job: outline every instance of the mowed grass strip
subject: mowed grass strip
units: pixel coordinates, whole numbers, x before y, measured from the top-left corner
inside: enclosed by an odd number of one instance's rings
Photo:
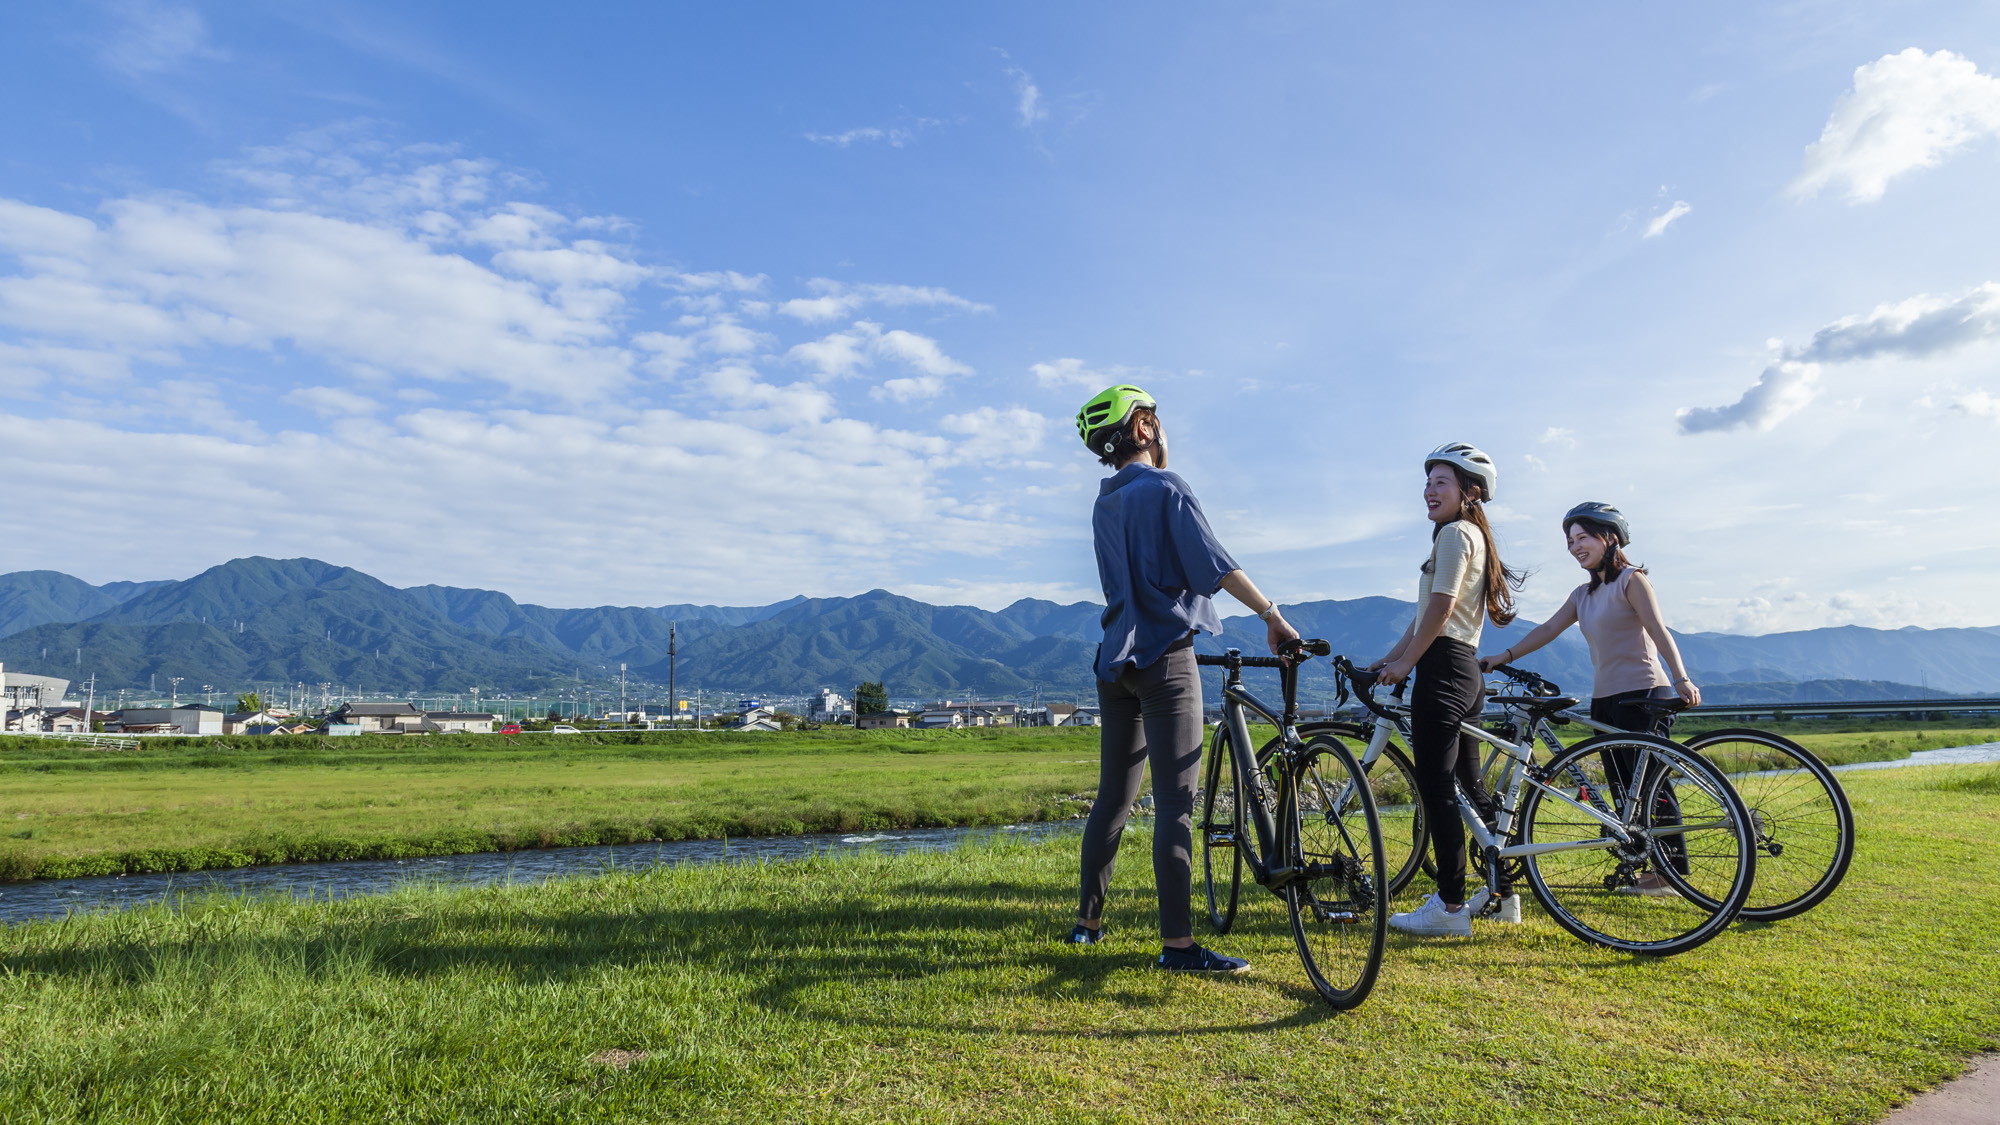
[[[0,1118],[10,1122],[338,1122],[977,1121],[1866,1122],[2000,1042],[1999,796],[1989,768],[1922,768],[1852,777],[1861,846],[1845,886],[1819,910],[1776,926],[1739,925],[1692,954],[1657,961],[1582,946],[1530,908],[1525,926],[1484,925],[1467,941],[1393,939],[1376,994],[1352,1014],[1326,1010],[1302,978],[1276,899],[1255,892],[1236,932],[1213,943],[1256,962],[1247,978],[1191,979],[1158,974],[1146,837],[1132,835],[1100,947],[1060,946],[1075,895],[1073,842],[730,867],[670,868],[514,887],[420,889],[331,903],[221,898],[0,930]]]
[[[102,752],[36,747],[0,752],[0,879],[187,870],[269,863],[391,857],[676,839],[1018,822],[1076,816],[1097,778],[1095,733],[1058,731],[948,732],[818,738],[809,735],[683,736],[640,743],[576,735],[513,746],[500,739],[333,739],[334,748],[243,745],[148,747],[121,769]]]

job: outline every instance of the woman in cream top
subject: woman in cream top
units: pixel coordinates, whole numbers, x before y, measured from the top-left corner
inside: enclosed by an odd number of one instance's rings
[[[1452,443],[1433,451],[1425,460],[1424,498],[1433,529],[1432,551],[1419,577],[1417,615],[1392,651],[1372,665],[1381,683],[1396,683],[1413,673],[1410,742],[1418,789],[1435,849],[1438,890],[1414,911],[1392,915],[1389,923],[1400,931],[1425,936],[1469,935],[1472,910],[1467,909],[1465,833],[1457,810],[1454,779],[1476,798],[1481,793],[1476,742],[1459,731],[1460,722],[1476,720],[1484,708],[1483,683],[1475,649],[1487,616],[1503,627],[1514,618],[1509,586],[1519,586],[1519,576],[1505,568],[1498,557],[1483,505],[1492,498],[1498,473],[1487,455],[1466,443]]]

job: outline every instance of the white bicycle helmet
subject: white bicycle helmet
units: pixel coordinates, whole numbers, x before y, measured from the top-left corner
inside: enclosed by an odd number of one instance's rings
[[[1425,459],[1424,465],[1426,473],[1435,464],[1449,464],[1480,481],[1484,490],[1483,500],[1491,502],[1496,496],[1497,469],[1489,456],[1472,444],[1461,442],[1451,442],[1434,449]]]

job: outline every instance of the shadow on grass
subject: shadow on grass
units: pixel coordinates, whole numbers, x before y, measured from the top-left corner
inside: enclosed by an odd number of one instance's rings
[[[367,974],[392,979],[498,978],[510,984],[587,984],[606,972],[698,967],[718,990],[768,1010],[836,1025],[934,1033],[937,1023],[883,1014],[912,1004],[944,1012],[1013,1010],[1020,1000],[1052,1010],[1077,1003],[1109,1003],[1128,1010],[1159,1008],[1175,1000],[1133,983],[1132,971],[1152,972],[1152,955],[1081,949],[1058,943],[1055,922],[1066,916],[1036,902],[1049,896],[1046,883],[883,880],[866,892],[792,905],[743,904],[688,908],[635,903],[631,909],[584,909],[587,891],[529,905],[490,895],[442,897],[433,902],[382,899],[299,933],[270,933],[273,914],[287,903],[223,898],[195,904],[181,912],[141,911],[46,925],[0,961],[0,974],[70,976],[137,988],[173,979],[226,977],[234,966],[322,979]],[[1123,1039],[1196,1034],[1236,1034],[1316,1023],[1335,1015],[1309,987],[1254,975],[1205,981],[1210,986],[1260,989],[1298,1006],[1292,1014],[1267,1020],[1160,1029],[1015,1027],[991,1021],[954,1024],[952,1030],[971,1034]],[[874,1010],[852,1007],[855,992],[883,998]],[[776,892],[761,886],[726,896],[768,899]]]

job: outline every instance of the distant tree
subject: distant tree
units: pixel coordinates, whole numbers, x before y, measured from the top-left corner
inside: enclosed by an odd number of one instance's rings
[[[889,707],[885,684],[879,681],[869,681],[858,684],[854,693],[854,709],[857,714],[876,714],[888,711]]]
[[[266,709],[259,693],[253,692],[237,696],[236,703],[236,710],[241,713],[254,713]]]
[[[562,716],[558,709],[551,707],[546,714],[546,721],[553,723],[559,722]]]

